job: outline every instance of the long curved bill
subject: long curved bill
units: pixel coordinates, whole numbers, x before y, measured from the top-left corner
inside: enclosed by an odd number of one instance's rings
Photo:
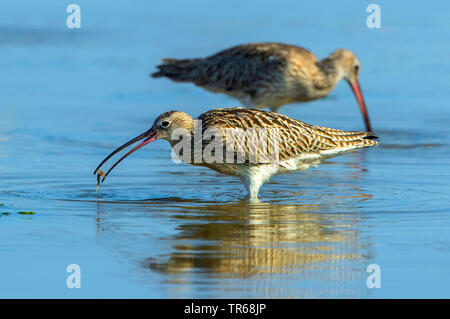
[[[366,128],[366,131],[370,132],[372,131],[369,118],[368,113],[362,93],[358,80],[355,80],[353,83],[349,82],[349,84],[357,100],[364,120]]]
[[[151,129],[124,144],[115,150],[104,159],[98,166],[94,172],[94,176],[105,162],[106,162],[117,153],[131,145],[141,140],[144,140],[136,146],[127,153],[120,158],[107,172],[103,177],[102,182],[105,180],[108,175],[113,169],[115,167],[124,159],[134,152],[146,145],[158,139],[159,132],[156,132]]]

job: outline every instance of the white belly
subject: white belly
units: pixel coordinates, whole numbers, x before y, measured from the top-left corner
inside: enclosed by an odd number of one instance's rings
[[[312,166],[317,166],[323,159],[323,157],[318,154],[306,154],[301,156],[294,159],[283,161],[279,163],[279,167],[278,174],[282,173],[286,173],[292,171],[302,171],[307,169],[311,167]]]

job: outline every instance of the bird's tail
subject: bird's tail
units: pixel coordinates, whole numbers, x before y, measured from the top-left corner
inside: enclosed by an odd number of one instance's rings
[[[201,59],[182,59],[182,60],[166,58],[162,60],[164,63],[157,66],[159,70],[151,74],[151,77],[156,78],[162,77],[166,77],[178,82],[188,82],[192,81],[194,76],[195,71],[197,64]]]
[[[378,137],[372,132],[351,132],[338,130],[332,131],[333,130],[327,132],[332,136],[334,141],[343,147],[349,147],[360,148],[374,146],[378,145],[380,143],[377,141]]]
[[[379,145],[378,138],[373,132],[351,132],[334,129],[318,127],[316,126],[317,131],[315,131],[317,137],[316,138],[322,142],[322,149],[319,153],[326,157],[332,157],[347,153],[359,149]]]

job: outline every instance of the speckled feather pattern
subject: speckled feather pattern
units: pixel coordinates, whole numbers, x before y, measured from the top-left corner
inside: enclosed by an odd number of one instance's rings
[[[316,166],[324,159],[336,156],[361,148],[377,145],[373,133],[361,132],[350,132],[311,125],[274,112],[267,112],[262,110],[245,108],[218,108],[203,113],[196,119],[183,112],[171,111],[161,114],[154,122],[149,130],[119,147],[104,159],[96,169],[94,173],[99,173],[101,166],[110,158],[125,148],[142,139],[140,144],[121,157],[104,175],[103,181],[114,167],[130,154],[147,144],[157,139],[167,140],[181,160],[197,166],[203,166],[225,174],[239,177],[247,189],[250,201],[256,201],[260,187],[273,176],[278,174],[307,169],[312,166]],[[275,143],[271,149],[263,146],[272,139]],[[268,138],[261,140],[262,134],[268,134]]]
[[[182,60],[170,59],[164,59],[164,63],[158,66],[159,71],[152,74],[153,77],[167,77],[178,82],[191,82],[210,91],[227,94],[241,101],[245,106],[278,108],[282,105],[298,101],[309,101],[328,95],[339,79],[331,59],[328,63],[319,64],[314,54],[307,50],[298,46],[276,43],[250,43],[226,49],[206,58],[186,59]]]
[[[272,112],[267,112],[262,110],[243,108],[224,108],[220,109],[213,109],[202,114],[197,118],[202,121],[203,130],[213,127],[223,130],[228,128],[246,130],[263,128],[276,129],[279,133],[279,161],[294,159],[305,154],[320,154],[321,152],[335,150],[346,150],[350,151],[354,149],[378,145],[373,133],[367,132],[350,132],[329,128],[310,125],[281,114]]]

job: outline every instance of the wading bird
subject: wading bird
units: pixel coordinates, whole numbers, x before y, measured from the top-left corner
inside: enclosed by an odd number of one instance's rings
[[[156,67],[160,70],[150,75],[155,78],[166,77],[177,82],[191,82],[198,86],[215,93],[224,93],[239,100],[244,106],[259,108],[267,107],[276,112],[283,105],[295,102],[306,102],[326,97],[343,77],[349,83],[360,107],[367,131],[372,131],[368,114],[358,80],[360,63],[353,52],[343,49],[339,49],[320,61],[309,51],[298,46],[275,43],[253,43],[238,46],[227,49],[205,58],[183,59],[163,59],[164,63]]]
[[[184,149],[181,155],[182,160],[194,165],[207,167],[224,174],[235,176],[240,178],[247,189],[250,201],[257,201],[260,187],[273,176],[282,173],[306,169],[317,165],[325,159],[337,156],[358,149],[377,145],[376,136],[369,132],[349,132],[328,128],[310,125],[275,112],[244,108],[218,108],[203,113],[196,119],[185,113],[177,111],[165,112],[156,119],[150,129],[116,149],[101,162],[93,174],[100,173],[104,176],[102,182],[116,165],[129,155],[149,143],[159,139],[167,140],[174,151],[180,141],[187,137],[188,143],[188,150]],[[124,155],[104,174],[99,170],[105,162],[117,153],[140,140],[141,142]],[[225,150],[216,162],[205,159],[205,152],[208,148],[217,154],[221,148]],[[215,138],[201,138],[199,145],[195,137],[213,129]],[[264,134],[269,137],[271,143],[269,147],[264,146],[260,137]],[[194,161],[193,156],[196,151],[196,146],[200,151],[200,160]],[[250,132],[246,139],[240,139],[239,132]],[[277,156],[267,156],[268,149],[275,150]],[[219,141],[218,148],[211,148],[211,143]],[[233,156],[228,157],[230,151]],[[242,160],[238,162],[240,154]]]

